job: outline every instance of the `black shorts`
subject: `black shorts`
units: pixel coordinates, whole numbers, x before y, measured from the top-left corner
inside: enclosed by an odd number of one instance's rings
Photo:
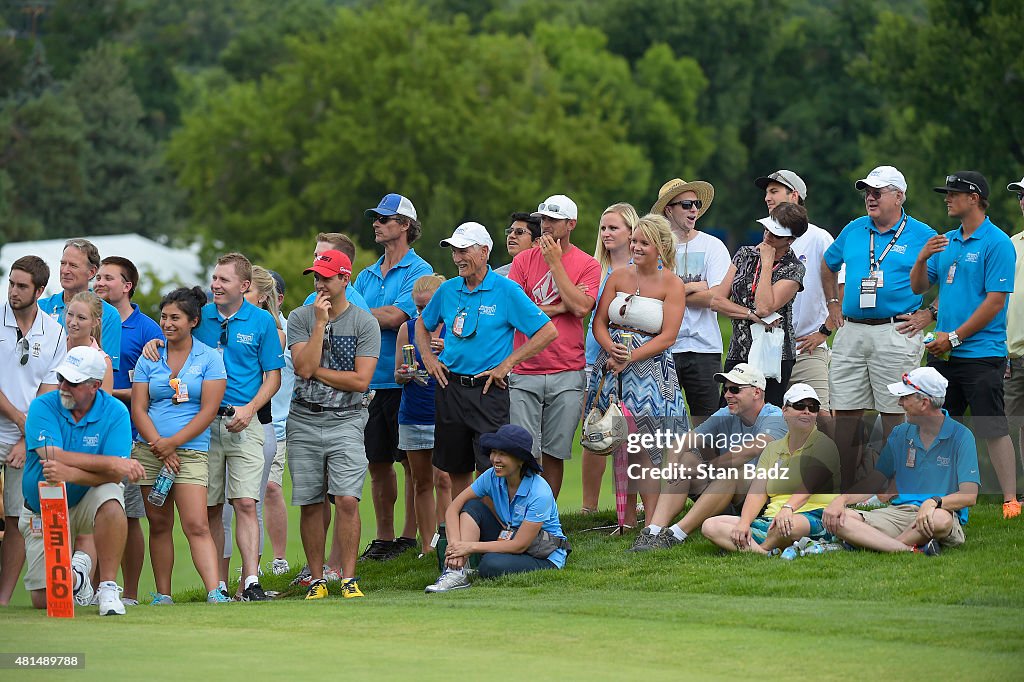
[[[691,420],[695,425],[704,421],[719,408],[720,386],[714,378],[714,374],[722,372],[721,353],[678,352],[672,354],[674,364],[680,388],[688,405]]]
[[[405,457],[404,452],[398,449],[398,415],[402,392],[401,388],[376,389],[374,397],[368,407],[368,418],[364,433],[364,443],[367,460],[371,463],[392,463],[400,461]]]
[[[484,457],[479,446],[479,436],[486,433],[493,433],[501,426],[509,423],[510,402],[508,388],[502,389],[492,384],[487,393],[483,395],[483,381],[474,386],[465,386],[460,383],[458,375],[451,374],[446,388],[437,387],[435,391],[435,442],[432,461],[437,468],[448,473],[463,474],[488,470],[491,465],[488,457]]]
[[[1009,435],[1009,430],[1004,407],[1003,380],[1006,362],[1005,357],[963,358],[952,357],[948,360],[931,358],[927,364],[933,367],[949,381],[944,406],[950,415],[961,421],[969,406],[971,413],[971,427],[976,436],[983,439],[990,439]]]

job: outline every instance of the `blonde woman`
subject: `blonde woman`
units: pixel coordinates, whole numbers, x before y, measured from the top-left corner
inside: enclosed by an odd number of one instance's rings
[[[598,236],[594,256],[600,263],[603,275],[598,295],[599,301],[609,275],[630,263],[630,240],[633,230],[640,218],[634,207],[628,203],[617,203],[606,208],[600,219]],[[581,511],[585,515],[595,512],[598,508],[600,489],[607,462],[607,457],[595,455],[584,449],[582,459],[583,501]],[[593,333],[593,326],[596,316],[596,312],[591,317],[586,340],[586,351],[587,374],[590,375],[601,348]]]
[[[686,408],[680,390],[670,350],[681,323],[685,306],[685,290],[682,280],[674,274],[675,240],[667,220],[663,216],[648,214],[639,220],[629,241],[633,265],[619,268],[608,277],[595,312],[594,335],[601,348],[591,373],[585,413],[595,405],[602,411],[607,408],[611,394],[619,395],[618,384],[621,379],[622,391],[621,398],[635,417],[639,434],[651,434],[664,429],[683,434],[689,429]],[[661,466],[662,450],[641,448],[639,453],[631,454],[644,467]],[[656,485],[642,488],[640,492],[646,509],[655,509],[658,492]],[[627,504],[627,525],[635,525],[635,504]],[[601,376],[607,376],[602,386]]]
[[[101,299],[89,290],[77,294],[73,297],[67,307],[65,315],[65,329],[67,333],[68,350],[80,346],[89,346],[96,349],[101,350],[103,303]],[[100,388],[109,393],[113,390],[113,370],[110,356],[104,353],[107,369]]]

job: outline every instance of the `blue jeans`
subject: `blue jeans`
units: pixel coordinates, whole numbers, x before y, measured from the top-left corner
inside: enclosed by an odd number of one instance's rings
[[[536,570],[558,568],[555,564],[546,559],[539,559],[526,554],[517,554],[489,552],[482,555],[478,569],[480,576],[484,578],[496,577],[507,574],[528,572]],[[468,500],[460,513],[469,515],[480,530],[480,541],[497,541],[504,527],[489,507],[480,498]]]

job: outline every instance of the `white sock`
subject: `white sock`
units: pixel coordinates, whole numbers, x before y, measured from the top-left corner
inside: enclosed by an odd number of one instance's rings
[[[248,589],[252,585],[258,583],[258,577],[255,575],[249,575],[245,580],[244,589]]]
[[[679,540],[683,541],[687,538],[687,534],[680,528],[676,525],[672,525],[670,529],[675,537]]]
[[[227,586],[225,582],[223,581],[219,581],[218,584],[217,589],[227,592]]]
[[[74,578],[73,585],[73,592],[78,592],[82,585],[82,581],[83,575],[77,570],[72,570],[72,574]]]
[[[105,588],[110,588],[115,589],[118,587],[117,583],[113,581],[103,581],[97,586],[101,589]]]
[[[654,524],[648,526],[650,535],[658,535],[662,529],[661,527]]]

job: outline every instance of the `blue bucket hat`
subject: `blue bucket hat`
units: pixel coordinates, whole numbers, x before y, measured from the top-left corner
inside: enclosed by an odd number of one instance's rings
[[[495,449],[504,451],[522,460],[526,469],[538,473],[542,472],[542,468],[532,453],[533,437],[526,429],[518,425],[508,424],[500,427],[497,432],[481,435],[479,440],[484,456],[489,456],[491,451]]]

